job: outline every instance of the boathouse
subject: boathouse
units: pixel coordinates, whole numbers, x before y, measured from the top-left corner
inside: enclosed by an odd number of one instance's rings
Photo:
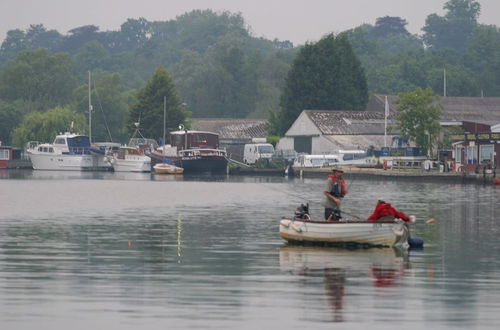
[[[294,149],[297,153],[320,154],[325,154],[338,152],[340,150],[366,150],[372,147],[377,148],[387,146],[391,146],[393,141],[399,136],[397,132],[393,130],[385,135],[385,118],[383,112],[353,111],[326,111],[304,110],[295,121],[279,142],[277,146],[278,150]]]
[[[266,139],[268,135],[267,132],[268,124],[267,120],[261,119],[207,119],[193,118],[191,127],[193,130],[206,131],[217,133],[219,136],[219,143],[220,147],[226,148],[228,156],[232,159],[242,162],[243,160],[243,155],[244,145],[251,142],[255,139]]]

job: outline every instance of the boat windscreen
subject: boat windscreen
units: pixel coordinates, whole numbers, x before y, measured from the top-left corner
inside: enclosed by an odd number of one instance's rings
[[[68,137],[67,139],[68,147],[72,148],[75,147],[79,148],[84,147],[90,147],[90,141],[88,136],[76,136],[74,137]]]

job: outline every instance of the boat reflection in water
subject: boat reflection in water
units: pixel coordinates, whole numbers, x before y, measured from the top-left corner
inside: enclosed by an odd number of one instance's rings
[[[372,279],[373,286],[379,288],[394,286],[404,277],[406,271],[409,267],[408,252],[404,249],[393,248],[371,249],[347,249],[328,247],[298,246],[288,245],[280,248],[280,267],[281,271],[289,272],[295,275],[310,277],[323,276],[325,285],[325,291],[329,306],[333,310],[332,322],[344,322],[344,297],[348,295],[346,283],[349,278],[357,278],[366,276]]]

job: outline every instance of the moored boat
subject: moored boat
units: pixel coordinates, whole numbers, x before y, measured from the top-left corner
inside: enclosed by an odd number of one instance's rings
[[[117,151],[113,152],[107,156],[109,160],[113,167],[114,171],[119,172],[151,172],[151,158],[144,153],[147,147],[139,147],[121,146]]]
[[[89,170],[110,170],[112,165],[104,161],[104,155],[91,153],[91,146],[89,137],[85,135],[77,134],[66,132],[66,133],[57,135],[53,143],[45,143],[41,144],[37,142],[29,142],[26,151],[32,163],[33,169],[38,170],[72,170],[76,171]]]
[[[280,226],[279,230],[281,238],[291,243],[325,244],[328,245],[353,245],[385,247],[408,247],[409,231],[408,224],[399,219],[384,221],[368,222],[370,221],[347,221],[333,222],[304,219],[296,219],[289,217],[283,217],[280,222]]]
[[[179,130],[170,133],[172,141],[171,145],[166,146],[151,153],[152,163],[154,165],[158,163],[171,163],[178,167],[183,168],[185,173],[202,172],[225,172],[228,162],[225,148],[219,148],[219,138],[218,134],[210,132],[199,131]]]
[[[153,166],[154,172],[157,174],[182,174],[184,171],[184,169],[171,164],[162,163],[158,163]]]

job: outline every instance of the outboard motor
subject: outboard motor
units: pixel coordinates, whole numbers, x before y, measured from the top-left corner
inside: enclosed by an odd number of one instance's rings
[[[294,219],[310,219],[309,212],[309,205],[307,202],[304,206],[304,204],[302,204],[295,210],[294,216]]]

